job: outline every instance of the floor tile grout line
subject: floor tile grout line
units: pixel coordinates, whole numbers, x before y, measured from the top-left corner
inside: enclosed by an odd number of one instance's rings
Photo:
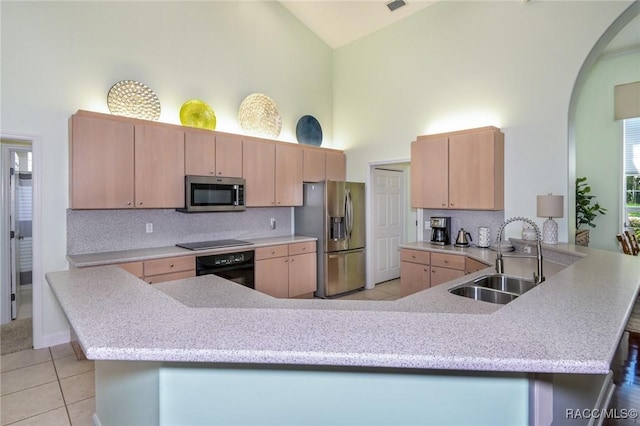
[[[64,408],[62,407],[58,407],[51,409],[41,413],[36,414],[32,416],[27,417],[19,420],[17,420],[14,422],[3,424],[3,426],[6,426],[15,425],[16,423],[23,422],[29,419],[46,414],[47,413],[57,410],[60,408]]]
[[[66,398],[61,385],[60,378],[58,373],[58,369],[56,366],[55,360],[53,358],[53,354],[51,348],[49,348],[49,349],[52,359],[57,379],[58,387],[59,387],[62,398],[67,419],[69,421],[69,425],[71,425],[71,419]]]

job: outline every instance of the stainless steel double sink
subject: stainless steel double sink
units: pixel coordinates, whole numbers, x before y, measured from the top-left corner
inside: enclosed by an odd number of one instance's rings
[[[531,289],[537,285],[533,280],[529,280],[522,278],[509,276],[502,274],[485,275],[450,289],[449,292],[453,294],[477,300],[498,304],[505,304],[513,300]]]

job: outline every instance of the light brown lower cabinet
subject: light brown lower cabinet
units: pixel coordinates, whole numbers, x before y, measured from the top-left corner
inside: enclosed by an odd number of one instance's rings
[[[466,258],[465,263],[465,270],[467,274],[468,274],[482,270],[492,266],[492,265],[481,262],[474,259],[468,258]]]
[[[430,270],[430,252],[419,250],[401,249],[400,255],[401,259],[401,271],[400,296],[403,297],[431,287]]]
[[[491,265],[470,259],[463,255],[449,254],[422,250],[400,249],[401,265],[401,276],[400,291],[401,297],[459,278],[469,273],[486,268]]]
[[[255,248],[255,290],[279,298],[312,297],[313,293],[317,287],[317,277],[316,273],[317,263],[315,241],[276,246]]]
[[[144,261],[122,263],[117,265],[121,268],[151,284],[181,279],[186,278],[195,277],[195,256],[180,256],[178,257],[155,259]]]

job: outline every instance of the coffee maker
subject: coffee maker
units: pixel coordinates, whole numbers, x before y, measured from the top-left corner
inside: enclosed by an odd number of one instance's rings
[[[432,230],[431,235],[431,239],[430,243],[434,245],[447,245],[451,244],[451,217],[430,217],[430,225]]]

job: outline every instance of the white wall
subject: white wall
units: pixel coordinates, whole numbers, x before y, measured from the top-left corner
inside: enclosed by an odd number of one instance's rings
[[[347,150],[348,179],[361,180],[366,175],[368,162],[409,157],[410,143],[417,135],[490,125],[499,127],[505,132],[505,217],[528,216],[542,224],[543,218],[536,218],[536,195],[550,193],[568,195],[568,111],[574,85],[581,67],[597,40],[631,2],[593,2],[483,2],[439,2],[398,23],[335,51],[334,90],[334,143]],[[567,205],[565,201],[565,217],[559,220],[560,241],[568,241]],[[513,226],[508,235],[519,234],[519,227]]]
[[[619,251],[619,244],[615,237],[622,229],[622,161],[623,152],[622,139],[622,121],[614,121],[614,85],[640,81],[640,51],[635,51],[624,55],[606,56],[599,60],[591,70],[583,86],[576,109],[576,176],[586,176],[597,201],[608,210],[605,216],[598,216],[595,221],[596,227],[592,229],[584,224],[583,229],[590,229],[590,246],[615,251]]]
[[[39,135],[42,145],[42,228],[44,233],[42,247],[44,272],[66,269],[66,209],[68,205],[68,119],[78,108],[108,113],[106,98],[109,88],[120,79],[140,80],[156,92],[162,105],[160,121],[179,123],[178,113],[183,101],[198,97],[211,105],[218,118],[217,130],[237,132],[237,110],[244,97],[254,92],[265,93],[277,103],[283,122],[280,140],[295,141],[295,126],[301,115],[310,114],[316,117],[323,127],[327,146],[331,146],[332,124],[332,51],[277,2],[2,2],[1,27],[2,80],[0,129],[1,133]],[[54,340],[68,332],[66,322],[43,277],[33,277],[43,285],[43,333]]]

